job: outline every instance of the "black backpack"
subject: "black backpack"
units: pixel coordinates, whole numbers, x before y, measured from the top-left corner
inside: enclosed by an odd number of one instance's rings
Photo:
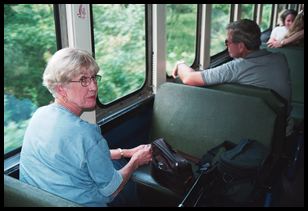
[[[259,142],[255,140],[243,139],[237,145],[229,141],[226,141],[210,150],[204,155],[199,163],[199,168],[201,172],[205,167],[212,166],[212,174],[215,174],[213,181],[211,181],[211,186],[208,186],[205,194],[206,198],[201,202],[200,206],[256,206],[255,192],[257,185],[258,179],[264,163],[268,156],[269,150]],[[219,154],[218,152],[223,146],[226,150]],[[214,158],[218,154],[218,158],[214,162]]]

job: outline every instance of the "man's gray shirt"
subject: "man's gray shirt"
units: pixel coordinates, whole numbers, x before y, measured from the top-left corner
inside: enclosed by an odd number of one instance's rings
[[[269,88],[275,91],[283,97],[290,103],[291,95],[291,86],[288,63],[284,55],[280,53],[274,53],[270,52],[265,49],[260,50],[249,53],[245,58],[238,58],[217,67],[208,69],[202,70],[202,76],[204,81],[206,85],[211,85],[225,83],[236,83],[256,86],[259,87]]]

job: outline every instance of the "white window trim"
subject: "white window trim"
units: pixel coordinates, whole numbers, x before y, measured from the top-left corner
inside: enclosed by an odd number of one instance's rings
[[[201,35],[200,46],[201,44],[200,53],[200,65],[201,69],[207,69],[210,63],[210,55],[211,29],[211,17],[212,5],[210,4],[202,4],[202,10],[201,29]]]
[[[90,5],[88,4],[68,4],[66,5],[68,28],[68,39],[69,47],[73,47],[81,49],[86,50],[92,54],[91,37],[91,30],[90,9]],[[87,111],[82,113],[81,117],[82,119],[91,123],[96,123],[96,115],[95,110],[93,111]]]
[[[162,83],[166,82],[166,31],[165,27],[166,21],[166,4],[153,4],[153,91],[155,94],[158,88]]]

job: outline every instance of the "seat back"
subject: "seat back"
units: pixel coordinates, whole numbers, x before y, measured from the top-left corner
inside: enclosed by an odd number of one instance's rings
[[[288,46],[290,47],[278,48],[268,48],[266,49],[272,52],[279,52],[283,53],[286,57],[289,65],[290,70],[290,74],[292,85],[292,101],[294,102],[303,103],[304,101],[304,48],[300,47],[294,47]]]
[[[261,98],[277,115],[277,118],[275,123],[275,127],[272,146],[273,153],[279,157],[283,149],[283,144],[285,139],[288,113],[288,104],[287,100],[282,97],[277,93],[271,89],[252,86],[251,85],[233,84],[221,84],[217,85],[213,85],[206,88],[213,89],[228,92],[235,93],[248,96],[253,96]]]
[[[241,95],[234,93],[196,87],[173,83],[165,83],[160,86],[154,100],[152,124],[150,135],[150,141],[160,137],[164,137],[168,143],[172,145],[174,148],[195,156],[200,157],[209,149],[225,140],[229,140],[238,143],[240,139],[245,138],[256,139],[266,146],[270,148],[271,146],[275,131],[275,124],[277,116],[276,112],[263,100],[258,97]]]
[[[291,114],[294,118],[299,119],[303,119],[304,117],[304,48],[302,47],[289,46],[281,48],[266,48],[265,46],[261,46],[272,52],[278,52],[283,53],[286,57],[290,70],[290,74],[292,89],[292,112]]]
[[[75,203],[50,193],[43,190],[22,182],[10,176],[4,174],[4,206],[7,207],[80,207],[81,205]]]

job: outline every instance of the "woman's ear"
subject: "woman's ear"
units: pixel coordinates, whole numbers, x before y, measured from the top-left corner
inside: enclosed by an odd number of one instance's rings
[[[57,84],[59,85],[56,85],[55,89],[58,95],[63,96],[61,97],[66,97],[67,95],[67,93],[65,87],[61,84]]]

